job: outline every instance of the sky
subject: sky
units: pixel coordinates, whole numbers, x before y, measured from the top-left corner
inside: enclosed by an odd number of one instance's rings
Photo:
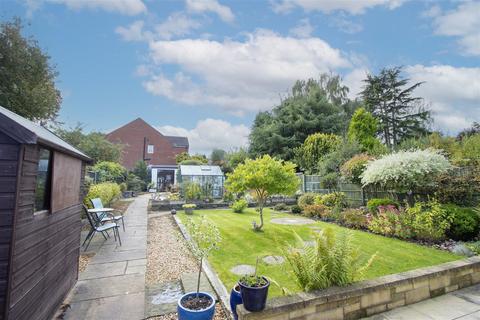
[[[48,53],[59,74],[56,84],[64,96],[59,119],[68,127],[80,122],[86,129],[107,132],[140,117],[167,135],[181,135],[189,138],[192,153],[209,153],[214,148],[230,149],[246,146],[252,122],[257,112],[272,109],[298,79],[318,78],[321,73],[330,72],[341,75],[352,99],[357,98],[367,73],[376,73],[384,67],[404,66],[404,76],[416,82],[426,82],[416,90],[416,95],[424,98],[433,114],[435,128],[447,134],[454,134],[480,119],[480,1],[348,0],[281,0],[259,1],[194,0],[178,1],[137,0],[0,0],[0,21],[8,21],[16,16],[23,19],[25,35],[33,36],[44,51]]]

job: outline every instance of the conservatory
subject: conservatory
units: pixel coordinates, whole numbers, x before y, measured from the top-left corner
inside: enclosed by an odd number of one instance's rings
[[[224,185],[224,174],[219,166],[203,165],[180,165],[178,172],[177,180],[178,184],[182,185],[189,182],[198,184],[201,188],[203,193],[206,197],[219,198],[223,197]]]

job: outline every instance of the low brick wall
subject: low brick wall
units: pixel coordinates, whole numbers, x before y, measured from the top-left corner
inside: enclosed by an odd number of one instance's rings
[[[239,305],[238,311],[240,320],[255,319],[272,320],[343,319],[357,319],[428,299],[475,284],[480,283],[480,256],[469,258],[439,265],[387,276],[365,281],[359,282],[347,287],[334,287],[319,291],[298,294],[286,297],[275,298],[268,301],[266,309],[262,312],[250,313]]]

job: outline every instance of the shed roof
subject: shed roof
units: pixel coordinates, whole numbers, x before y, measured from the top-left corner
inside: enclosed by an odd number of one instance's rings
[[[201,165],[180,165],[180,172],[182,176],[223,176],[223,172],[219,166]]]
[[[92,160],[87,155],[69,144],[47,129],[7,109],[0,106],[0,131],[4,132],[4,133],[20,143],[27,144],[33,144],[40,143],[50,147],[64,152],[73,156],[89,162]]]

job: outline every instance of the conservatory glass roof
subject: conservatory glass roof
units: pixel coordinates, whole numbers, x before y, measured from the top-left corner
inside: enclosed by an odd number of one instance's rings
[[[201,165],[180,165],[180,172],[182,176],[223,176],[223,172],[219,166]]]

